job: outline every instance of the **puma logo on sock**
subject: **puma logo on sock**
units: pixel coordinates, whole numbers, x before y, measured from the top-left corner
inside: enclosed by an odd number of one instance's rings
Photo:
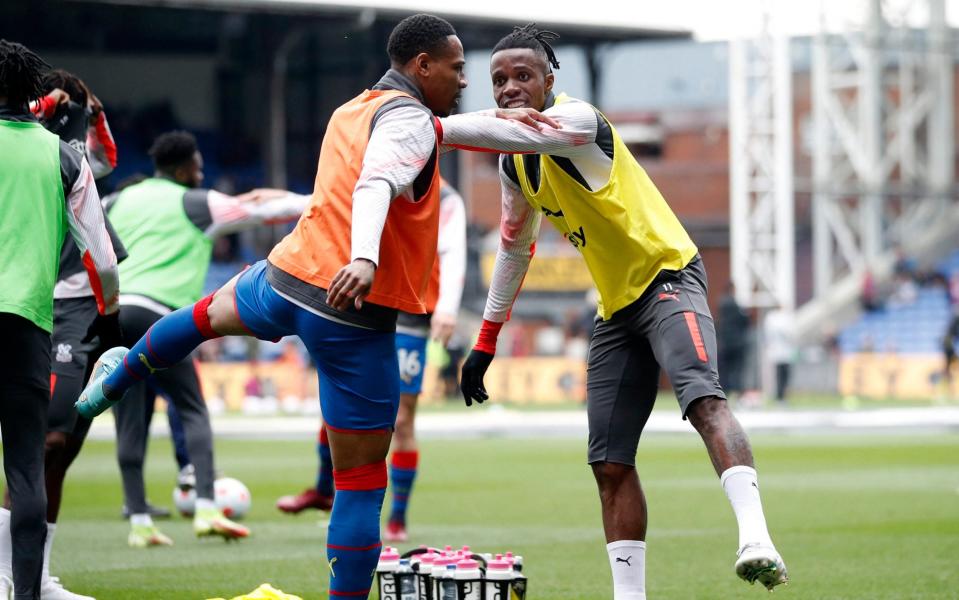
[[[619,557],[615,558],[617,563],[621,562],[626,563],[628,567],[631,567],[630,561],[632,557],[631,558],[631,555],[624,559]]]
[[[141,363],[145,365],[151,375],[155,373],[158,370],[151,366],[147,358],[143,353],[139,353],[138,357]]]

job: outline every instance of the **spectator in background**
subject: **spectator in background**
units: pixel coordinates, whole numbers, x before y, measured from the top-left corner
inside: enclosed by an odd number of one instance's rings
[[[917,267],[914,261],[907,257],[901,248],[896,250],[897,258],[894,268],[893,277],[893,287],[891,296],[888,303],[893,306],[906,306],[912,304],[917,300],[919,292]]]
[[[959,271],[955,271],[949,278],[949,282],[948,287],[950,304],[955,312],[959,304]]]
[[[459,388],[459,368],[465,356],[467,340],[460,334],[454,333],[447,346],[448,360],[439,373],[442,383],[443,397],[448,398],[456,396]]]
[[[867,269],[863,277],[861,297],[861,307],[867,312],[872,312],[881,308],[881,303],[874,275],[871,270]]]
[[[775,365],[775,398],[780,404],[784,404],[791,374],[791,366],[794,361],[796,352],[794,337],[790,313],[783,310],[773,310],[767,314],[764,324],[764,350],[768,358]]]
[[[718,353],[719,371],[722,386],[728,393],[741,394],[744,389],[744,369],[749,343],[749,335],[750,321],[749,317],[736,301],[734,284],[730,282],[727,286],[725,293],[720,301],[717,323]]]
[[[952,393],[952,369],[956,360],[956,342],[959,341],[959,314],[954,313],[948,325],[943,339],[944,369],[943,373],[944,395],[948,398]]]

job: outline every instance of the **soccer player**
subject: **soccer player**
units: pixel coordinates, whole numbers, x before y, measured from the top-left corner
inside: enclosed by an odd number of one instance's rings
[[[4,349],[0,351],[0,425],[3,431],[4,466],[12,509],[0,509],[0,528],[10,531],[12,545],[0,545],[0,596],[7,597],[14,587],[14,598],[40,599],[48,502],[43,486],[44,441],[50,397],[51,333],[54,322],[54,291],[61,248],[67,228],[75,240],[95,296],[101,323],[109,323],[118,308],[118,281],[116,257],[107,232],[91,169],[83,155],[39,125],[28,105],[42,96],[42,75],[49,67],[35,54],[19,44],[0,39],[0,214],[0,328],[4,333]]]
[[[495,101],[499,107],[531,107],[540,109],[567,129],[588,131],[590,144],[520,156],[503,156],[500,163],[503,208],[500,243],[479,339],[462,368],[462,391],[467,405],[488,399],[482,378],[494,356],[497,335],[506,319],[527,271],[543,215],[582,253],[601,297],[588,359],[587,403],[589,431],[588,459],[598,485],[616,600],[645,599],[645,570],[646,504],[635,467],[638,440],[655,401],[660,367],[667,369],[683,414],[700,434],[738,520],[740,535],[736,574],[750,582],[758,581],[770,589],[786,580],[786,569],[767,532],[749,440],[729,409],[717,375],[715,333],[706,301],[706,275],[696,247],[656,188],[607,119],[591,104],[553,93],[554,69],[559,66],[549,42],[556,35],[527,25],[502,38],[492,51],[491,72]]]
[[[215,237],[263,224],[293,220],[301,213],[305,203],[297,197],[285,197],[262,203],[249,202],[201,187],[203,162],[192,134],[176,130],[157,137],[150,151],[155,167],[155,175],[123,190],[108,205],[108,214],[130,256],[119,267],[124,286],[121,318],[125,339],[131,344],[144,335],[155,321],[179,308],[193,304],[201,296]],[[226,518],[214,503],[214,469],[212,435],[209,416],[193,361],[181,360],[161,365],[146,364],[151,384],[176,406],[185,434],[187,450],[195,468],[197,500],[193,526],[197,536],[216,535],[226,538],[247,537],[249,529]],[[131,392],[129,400],[115,407],[118,461],[123,482],[125,506],[130,515],[129,546],[140,548],[173,544],[154,524],[146,501],[143,469],[150,417],[154,409],[154,395],[143,381]]]
[[[90,420],[80,417],[73,405],[101,352],[122,342],[118,313],[102,316],[98,312],[96,295],[82,261],[81,254],[72,238],[68,236],[61,247],[58,277],[54,292],[54,324],[51,343],[53,358],[50,380],[51,391],[45,444],[44,469],[47,498],[47,529],[40,592],[41,600],[93,600],[65,589],[58,578],[50,576],[49,566],[61,503],[63,483],[68,469],[80,451],[89,430]],[[116,149],[102,106],[80,78],[64,70],[54,69],[43,77],[43,89],[46,94],[33,109],[43,126],[86,157],[95,180],[108,175],[116,165]],[[122,261],[127,254],[108,221],[105,222],[117,260]],[[9,539],[9,523],[0,521],[0,556],[8,555]],[[6,562],[0,569],[9,571],[10,565]]]
[[[88,158],[95,179],[99,180],[112,172],[117,163],[117,149],[102,104],[79,77],[63,69],[53,69],[45,75],[43,83],[45,96],[30,107],[46,128],[59,136]]]
[[[402,20],[392,32],[387,47],[392,67],[377,84],[338,108],[331,117],[322,143],[313,198],[293,232],[280,242],[265,261],[260,261],[207,298],[160,319],[130,351],[112,348],[78,402],[81,413],[94,414],[121,399],[124,391],[154,370],[178,361],[204,340],[224,335],[253,335],[267,340],[292,334],[302,338],[319,370],[321,408],[330,435],[336,491],[327,538],[330,596],[367,597],[380,550],[379,519],[387,481],[386,459],[399,401],[399,377],[394,336],[397,311],[425,314],[427,288],[436,254],[439,219],[439,154],[442,144],[507,151],[528,151],[541,126],[553,130],[557,147],[573,144],[578,138],[531,109],[439,118],[452,112],[465,85],[463,47],[450,23],[432,15],[415,15]]]
[[[416,405],[421,392],[429,337],[444,345],[448,343],[454,331],[462,295],[466,265],[466,223],[463,199],[445,180],[441,180],[439,237],[437,250],[438,260],[434,267],[427,298],[427,314],[398,313],[396,347],[400,373],[400,403],[395,425],[390,462],[390,477],[393,495],[392,507],[384,537],[386,541],[407,542],[406,513],[418,465],[418,452],[414,426]],[[332,507],[333,497],[332,463],[327,432],[321,427],[318,442],[319,466],[316,485],[295,496],[284,496],[277,501],[277,507],[282,511],[296,514],[308,508],[328,510]]]

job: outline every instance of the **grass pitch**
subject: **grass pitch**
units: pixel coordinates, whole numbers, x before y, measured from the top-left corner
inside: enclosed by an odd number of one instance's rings
[[[959,599],[959,435],[770,436],[753,437],[767,518],[774,538],[789,567],[791,583],[775,592],[779,599]],[[194,539],[188,519],[157,522],[177,542],[174,548],[131,550],[126,545],[127,523],[120,519],[121,491],[112,442],[89,442],[70,473],[51,566],[69,589],[96,596],[99,600],[231,598],[266,582],[307,599],[326,598],[325,515],[314,511],[294,517],[279,513],[272,505],[279,495],[300,491],[313,480],[316,461],[313,441],[228,441],[217,443],[218,468],[248,484],[255,501],[247,522],[254,536],[238,543]],[[422,446],[421,468],[411,506],[411,544],[469,544],[477,551],[512,551],[524,555],[530,583],[529,599],[610,599],[611,585],[595,488],[584,458],[583,440],[491,440],[429,441]],[[649,504],[647,591],[650,599],[765,598],[766,591],[737,580],[732,569],[737,540],[734,517],[697,437],[648,435],[641,445],[638,461]],[[152,502],[170,506],[175,470],[169,444],[153,439],[148,462],[148,495]]]

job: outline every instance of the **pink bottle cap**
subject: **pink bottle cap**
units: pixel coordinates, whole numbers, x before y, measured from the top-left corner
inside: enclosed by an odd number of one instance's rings
[[[454,560],[453,558],[445,556],[439,556],[435,558],[433,563],[434,567],[438,566],[441,567],[445,567],[446,565],[453,564]]]
[[[471,554],[470,547],[471,546],[465,545],[462,548],[462,552],[466,554]]]
[[[444,551],[448,553],[451,552],[452,552],[452,546],[450,545],[446,545],[444,549]]]
[[[382,551],[380,555],[380,561],[393,561],[391,560],[399,561],[400,557],[396,549],[389,547],[385,547]]]
[[[488,570],[499,570],[506,571],[511,569],[511,565],[508,561],[501,559],[496,559],[488,563]]]
[[[495,559],[498,560],[503,560],[503,554],[501,554],[499,553],[495,555]]]
[[[479,568],[479,563],[475,560],[466,558],[456,563],[457,569],[471,570]]]

